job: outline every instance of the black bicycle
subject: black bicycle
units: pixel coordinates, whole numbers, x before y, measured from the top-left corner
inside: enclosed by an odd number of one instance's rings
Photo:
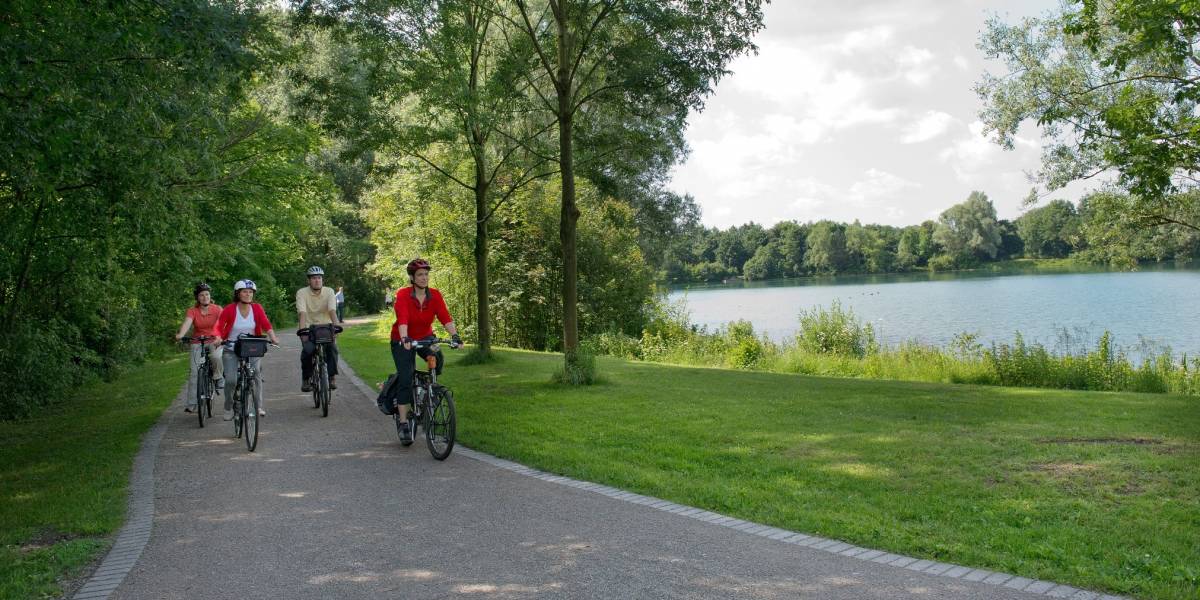
[[[313,355],[314,367],[309,378],[309,384],[312,389],[314,408],[321,408],[323,417],[327,417],[332,393],[329,379],[328,366],[326,362],[326,347],[334,342],[335,334],[343,332],[343,327],[331,324],[311,326],[297,331],[298,336],[309,336],[315,347]]]
[[[187,343],[198,342],[202,348],[202,354],[201,363],[197,369],[196,380],[196,411],[200,428],[204,427],[206,418],[212,418],[212,403],[213,395],[218,391],[218,380],[213,374],[210,360],[211,349],[207,342],[216,339],[214,336],[208,336],[190,337],[186,336],[181,338],[182,342]]]
[[[427,371],[414,369],[412,395],[407,423],[401,424],[398,410],[393,416],[399,438],[404,446],[411,445],[418,426],[424,431],[428,448],[432,456],[438,460],[445,460],[450,454],[455,443],[456,429],[456,412],[452,393],[448,388],[437,383],[436,366],[436,357],[440,344],[448,344],[455,347],[451,340],[433,338],[413,342],[413,349],[429,348],[432,352],[426,357]],[[412,427],[412,435],[405,439],[404,432],[405,427]]]
[[[233,417],[235,437],[241,438],[244,432],[247,449],[252,452],[256,449],[258,438],[259,400],[261,396],[261,387],[256,380],[257,371],[251,366],[250,359],[264,357],[267,351],[268,338],[261,336],[253,336],[241,334],[235,342],[234,351],[239,360],[237,385],[233,393]],[[258,386],[258,394],[253,393]]]

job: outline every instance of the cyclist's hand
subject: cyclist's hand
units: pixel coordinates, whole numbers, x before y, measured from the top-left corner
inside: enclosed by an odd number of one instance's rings
[[[413,339],[407,336],[404,336],[401,341],[405,350],[411,350],[413,343]]]
[[[463,344],[460,336],[456,333],[451,335],[452,344],[451,344],[453,348],[457,348],[462,347]]]
[[[182,341],[183,336],[179,334],[176,334],[175,337],[176,341],[178,342]]]

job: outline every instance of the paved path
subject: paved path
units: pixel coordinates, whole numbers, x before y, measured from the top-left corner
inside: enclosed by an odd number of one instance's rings
[[[363,387],[342,376],[329,418],[322,418],[299,388],[298,341],[291,335],[265,359],[267,410],[257,452],[249,453],[221,417],[202,430],[176,406],[164,416],[165,427],[153,467],[153,527],[146,546],[112,597],[124,599],[383,598],[922,598],[1046,598],[1044,585],[1040,594],[927,573],[847,556],[803,545],[804,538],[605,488],[543,474],[458,448],[446,462],[434,461],[421,443],[402,449],[389,420],[378,413]],[[1057,595],[1095,599],[1093,594],[1059,586]],[[1035,583],[1001,577],[1021,588]],[[848,546],[843,552],[867,556]]]

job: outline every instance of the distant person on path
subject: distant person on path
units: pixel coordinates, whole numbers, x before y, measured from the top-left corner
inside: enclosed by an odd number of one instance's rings
[[[339,286],[335,295],[337,319],[338,323],[344,323],[344,316],[345,298],[342,286]]]
[[[227,390],[232,390],[236,388],[238,376],[238,358],[234,350],[235,344],[239,335],[244,334],[259,336],[266,335],[273,345],[279,343],[272,326],[261,304],[254,302],[257,286],[252,280],[244,279],[234,283],[234,302],[222,309],[217,326],[217,335],[225,344],[223,359]],[[263,375],[260,357],[248,359],[256,374],[254,384],[252,389],[259,405],[259,416],[266,416],[262,392]],[[233,417],[233,392],[225,394],[224,421],[230,421]],[[232,383],[227,379],[232,376]]]
[[[178,342],[187,334],[189,329],[193,329],[193,338],[205,336],[217,337],[216,326],[223,307],[212,302],[210,286],[206,283],[201,283],[194,288],[194,305],[186,311],[184,320],[175,338]],[[192,413],[196,407],[197,372],[203,355],[202,347],[199,341],[193,339],[190,350],[190,370],[185,399],[185,412]],[[223,382],[222,356],[221,347],[216,339],[209,341],[210,349],[210,362],[213,373],[218,383],[218,392]]]
[[[339,324],[338,307],[335,293],[332,289],[323,287],[324,270],[318,266],[312,266],[307,271],[308,285],[297,290],[295,299],[298,316],[298,329],[303,329],[315,325]],[[302,392],[310,392],[312,387],[309,381],[315,366],[313,358],[317,348],[310,335],[303,335],[301,359],[302,375]],[[330,389],[337,389],[335,378],[337,371],[338,349],[335,341],[327,347],[325,354],[328,369]]]
[[[391,331],[391,350],[397,373],[395,407],[386,407],[390,411],[398,411],[401,426],[408,423],[407,416],[408,407],[405,403],[412,393],[412,378],[417,353],[424,358],[431,354],[427,347],[414,352],[412,341],[434,337],[432,324],[435,316],[452,336],[454,346],[461,345],[461,340],[441,293],[437,290],[428,286],[431,267],[427,260],[415,258],[406,265],[411,285],[396,292],[394,306],[395,321]],[[441,374],[444,361],[440,350],[436,355],[436,373]],[[407,441],[412,439],[412,427],[402,428],[401,434]]]

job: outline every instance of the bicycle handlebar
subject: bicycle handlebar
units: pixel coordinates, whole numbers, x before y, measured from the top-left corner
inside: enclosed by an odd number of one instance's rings
[[[311,327],[307,327],[302,329],[297,330],[296,335],[298,336],[309,335]],[[334,325],[335,334],[343,332],[344,328],[338,325]]]
[[[412,345],[413,349],[423,348],[441,344],[448,344],[452,348],[458,348],[462,345],[456,346],[454,341],[450,339],[434,338],[432,339],[413,340]]]
[[[180,342],[187,343],[191,343],[192,341],[196,341],[200,343],[204,343],[211,340],[215,340],[218,338],[214,336],[200,336],[196,337],[190,336],[184,336],[180,338]]]

